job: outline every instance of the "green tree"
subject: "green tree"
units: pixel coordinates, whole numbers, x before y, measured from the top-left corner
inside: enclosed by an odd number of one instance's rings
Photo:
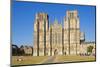
[[[94,46],[88,46],[87,49],[87,53],[90,54],[92,53],[93,47]]]

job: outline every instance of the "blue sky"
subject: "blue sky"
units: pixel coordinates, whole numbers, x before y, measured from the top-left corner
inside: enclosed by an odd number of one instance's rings
[[[33,32],[34,28],[34,26],[33,28],[34,24],[35,14],[39,12],[44,12],[48,14],[49,16],[49,23],[51,24],[53,23],[55,18],[57,19],[59,23],[63,22],[63,19],[66,14],[66,11],[69,10],[78,10],[80,21],[80,28],[81,32],[84,32],[85,33],[85,37],[86,41],[95,41],[95,7],[93,6],[85,6],[75,5],[55,4],[40,3],[34,2],[19,2],[13,1],[12,4],[12,43],[18,45],[18,46],[23,45],[31,45],[32,47],[33,43],[33,41],[34,35],[33,37],[34,30]]]

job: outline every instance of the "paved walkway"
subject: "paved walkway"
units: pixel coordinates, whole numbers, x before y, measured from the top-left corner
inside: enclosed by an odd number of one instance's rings
[[[50,57],[41,63],[55,63],[56,57],[57,56],[52,56]]]

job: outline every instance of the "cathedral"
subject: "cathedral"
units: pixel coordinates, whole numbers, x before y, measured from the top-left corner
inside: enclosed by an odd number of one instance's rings
[[[34,39],[33,52],[33,56],[47,56],[62,55],[79,55],[81,53],[86,53],[86,50],[87,46],[92,45],[94,48],[93,54],[94,52],[95,54],[95,42],[85,42],[85,36],[84,32],[81,32],[80,29],[80,20],[78,15],[78,11],[76,10],[72,10],[74,11],[66,11],[66,14],[63,20],[63,22],[61,25],[57,20],[56,18],[55,20],[52,25],[51,23],[50,25],[49,20],[49,15],[45,13],[37,13],[35,18],[34,27]]]

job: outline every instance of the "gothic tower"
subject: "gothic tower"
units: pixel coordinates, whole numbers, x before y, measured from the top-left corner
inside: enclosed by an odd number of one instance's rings
[[[48,15],[44,13],[40,13],[36,14],[36,16],[34,26],[34,51],[33,52],[35,53],[32,53],[36,56],[45,56],[46,54],[46,42],[47,38],[46,34],[49,34],[47,33],[48,29],[48,23],[49,25],[48,20]]]
[[[79,24],[79,20],[78,13],[75,9],[74,11],[68,11],[67,10],[66,15],[64,19],[64,53],[67,54],[79,54],[80,40],[80,31],[79,27],[80,29]]]

